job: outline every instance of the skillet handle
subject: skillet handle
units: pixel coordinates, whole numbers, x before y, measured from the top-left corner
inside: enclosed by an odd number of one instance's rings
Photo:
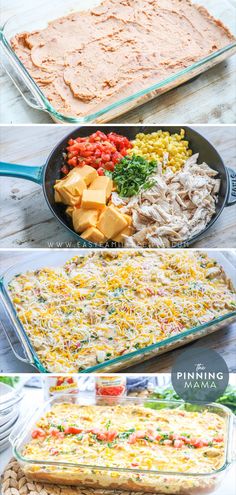
[[[43,180],[43,175],[44,165],[42,166],[32,166],[22,165],[12,164],[4,162],[0,162],[0,177],[2,176],[15,177],[24,179],[32,181],[37,183],[38,184],[42,184]]]
[[[228,167],[226,167],[227,173],[228,173],[229,185],[229,189],[226,204],[226,206],[230,206],[236,203],[236,171]]]

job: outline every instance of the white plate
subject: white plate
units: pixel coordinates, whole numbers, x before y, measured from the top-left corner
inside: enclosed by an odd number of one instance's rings
[[[0,429],[0,443],[4,441],[5,438],[6,440],[9,436],[12,430],[13,429],[18,418],[18,415],[12,422],[11,420],[11,424],[8,426],[9,427],[2,432]]]
[[[22,400],[22,393],[12,387],[9,386],[1,382],[0,383],[0,415],[11,407],[12,407],[16,404]]]
[[[16,392],[14,388],[4,383],[0,382],[0,403],[1,405],[6,402],[13,399]]]
[[[8,421],[7,422],[0,426],[0,435],[6,431],[14,424],[17,419],[18,419],[19,413],[18,411],[15,411],[15,415]]]
[[[4,413],[6,414],[0,414],[0,428],[7,423],[12,419],[17,416],[18,412],[18,409],[11,407]]]
[[[8,448],[9,448],[10,445],[9,440],[5,441],[4,443],[0,443],[0,452],[2,452]]]

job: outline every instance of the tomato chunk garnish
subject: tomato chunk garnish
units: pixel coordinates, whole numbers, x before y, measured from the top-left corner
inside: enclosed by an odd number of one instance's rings
[[[78,434],[82,432],[83,430],[84,429],[73,426],[68,426],[70,427],[66,427],[64,431],[65,434]]]
[[[40,437],[42,438],[46,436],[46,435],[45,431],[41,428],[37,428],[33,430],[31,434],[31,435],[33,439],[40,438]]]

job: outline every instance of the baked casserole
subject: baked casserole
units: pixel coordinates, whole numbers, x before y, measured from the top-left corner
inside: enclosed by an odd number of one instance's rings
[[[220,265],[204,253],[184,250],[175,252],[137,251],[131,252],[123,250],[115,252],[93,252],[84,256],[76,256],[59,268],[45,268],[17,275],[9,283],[10,295],[18,316],[39,358],[47,370],[57,372],[65,371],[72,372],[82,371],[90,367],[147,347],[175,336],[181,336],[187,330],[212,321],[236,309],[235,291]]]
[[[21,456],[25,461],[30,460],[29,464],[24,464],[24,470],[28,478],[56,483],[81,485],[113,489],[120,488],[132,491],[143,491],[170,494],[185,494],[200,493],[201,489],[210,489],[212,480],[195,478],[195,475],[213,474],[224,466],[226,454],[225,450],[226,424],[225,418],[217,413],[207,409],[200,411],[187,411],[183,405],[176,408],[152,409],[153,403],[134,404],[112,403],[105,405],[82,405],[67,402],[54,403],[49,411],[40,418],[31,430],[31,438],[22,448]],[[165,472],[167,477],[157,475]],[[178,472],[181,477],[175,477]]]

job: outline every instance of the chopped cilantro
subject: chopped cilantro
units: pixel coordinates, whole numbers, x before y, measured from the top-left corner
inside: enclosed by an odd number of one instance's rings
[[[134,155],[124,157],[116,166],[112,174],[112,178],[116,185],[118,193],[121,197],[131,197],[137,194],[142,190],[150,189],[156,182],[149,177],[154,173],[157,168],[157,161],[148,161],[144,158],[140,156]]]

